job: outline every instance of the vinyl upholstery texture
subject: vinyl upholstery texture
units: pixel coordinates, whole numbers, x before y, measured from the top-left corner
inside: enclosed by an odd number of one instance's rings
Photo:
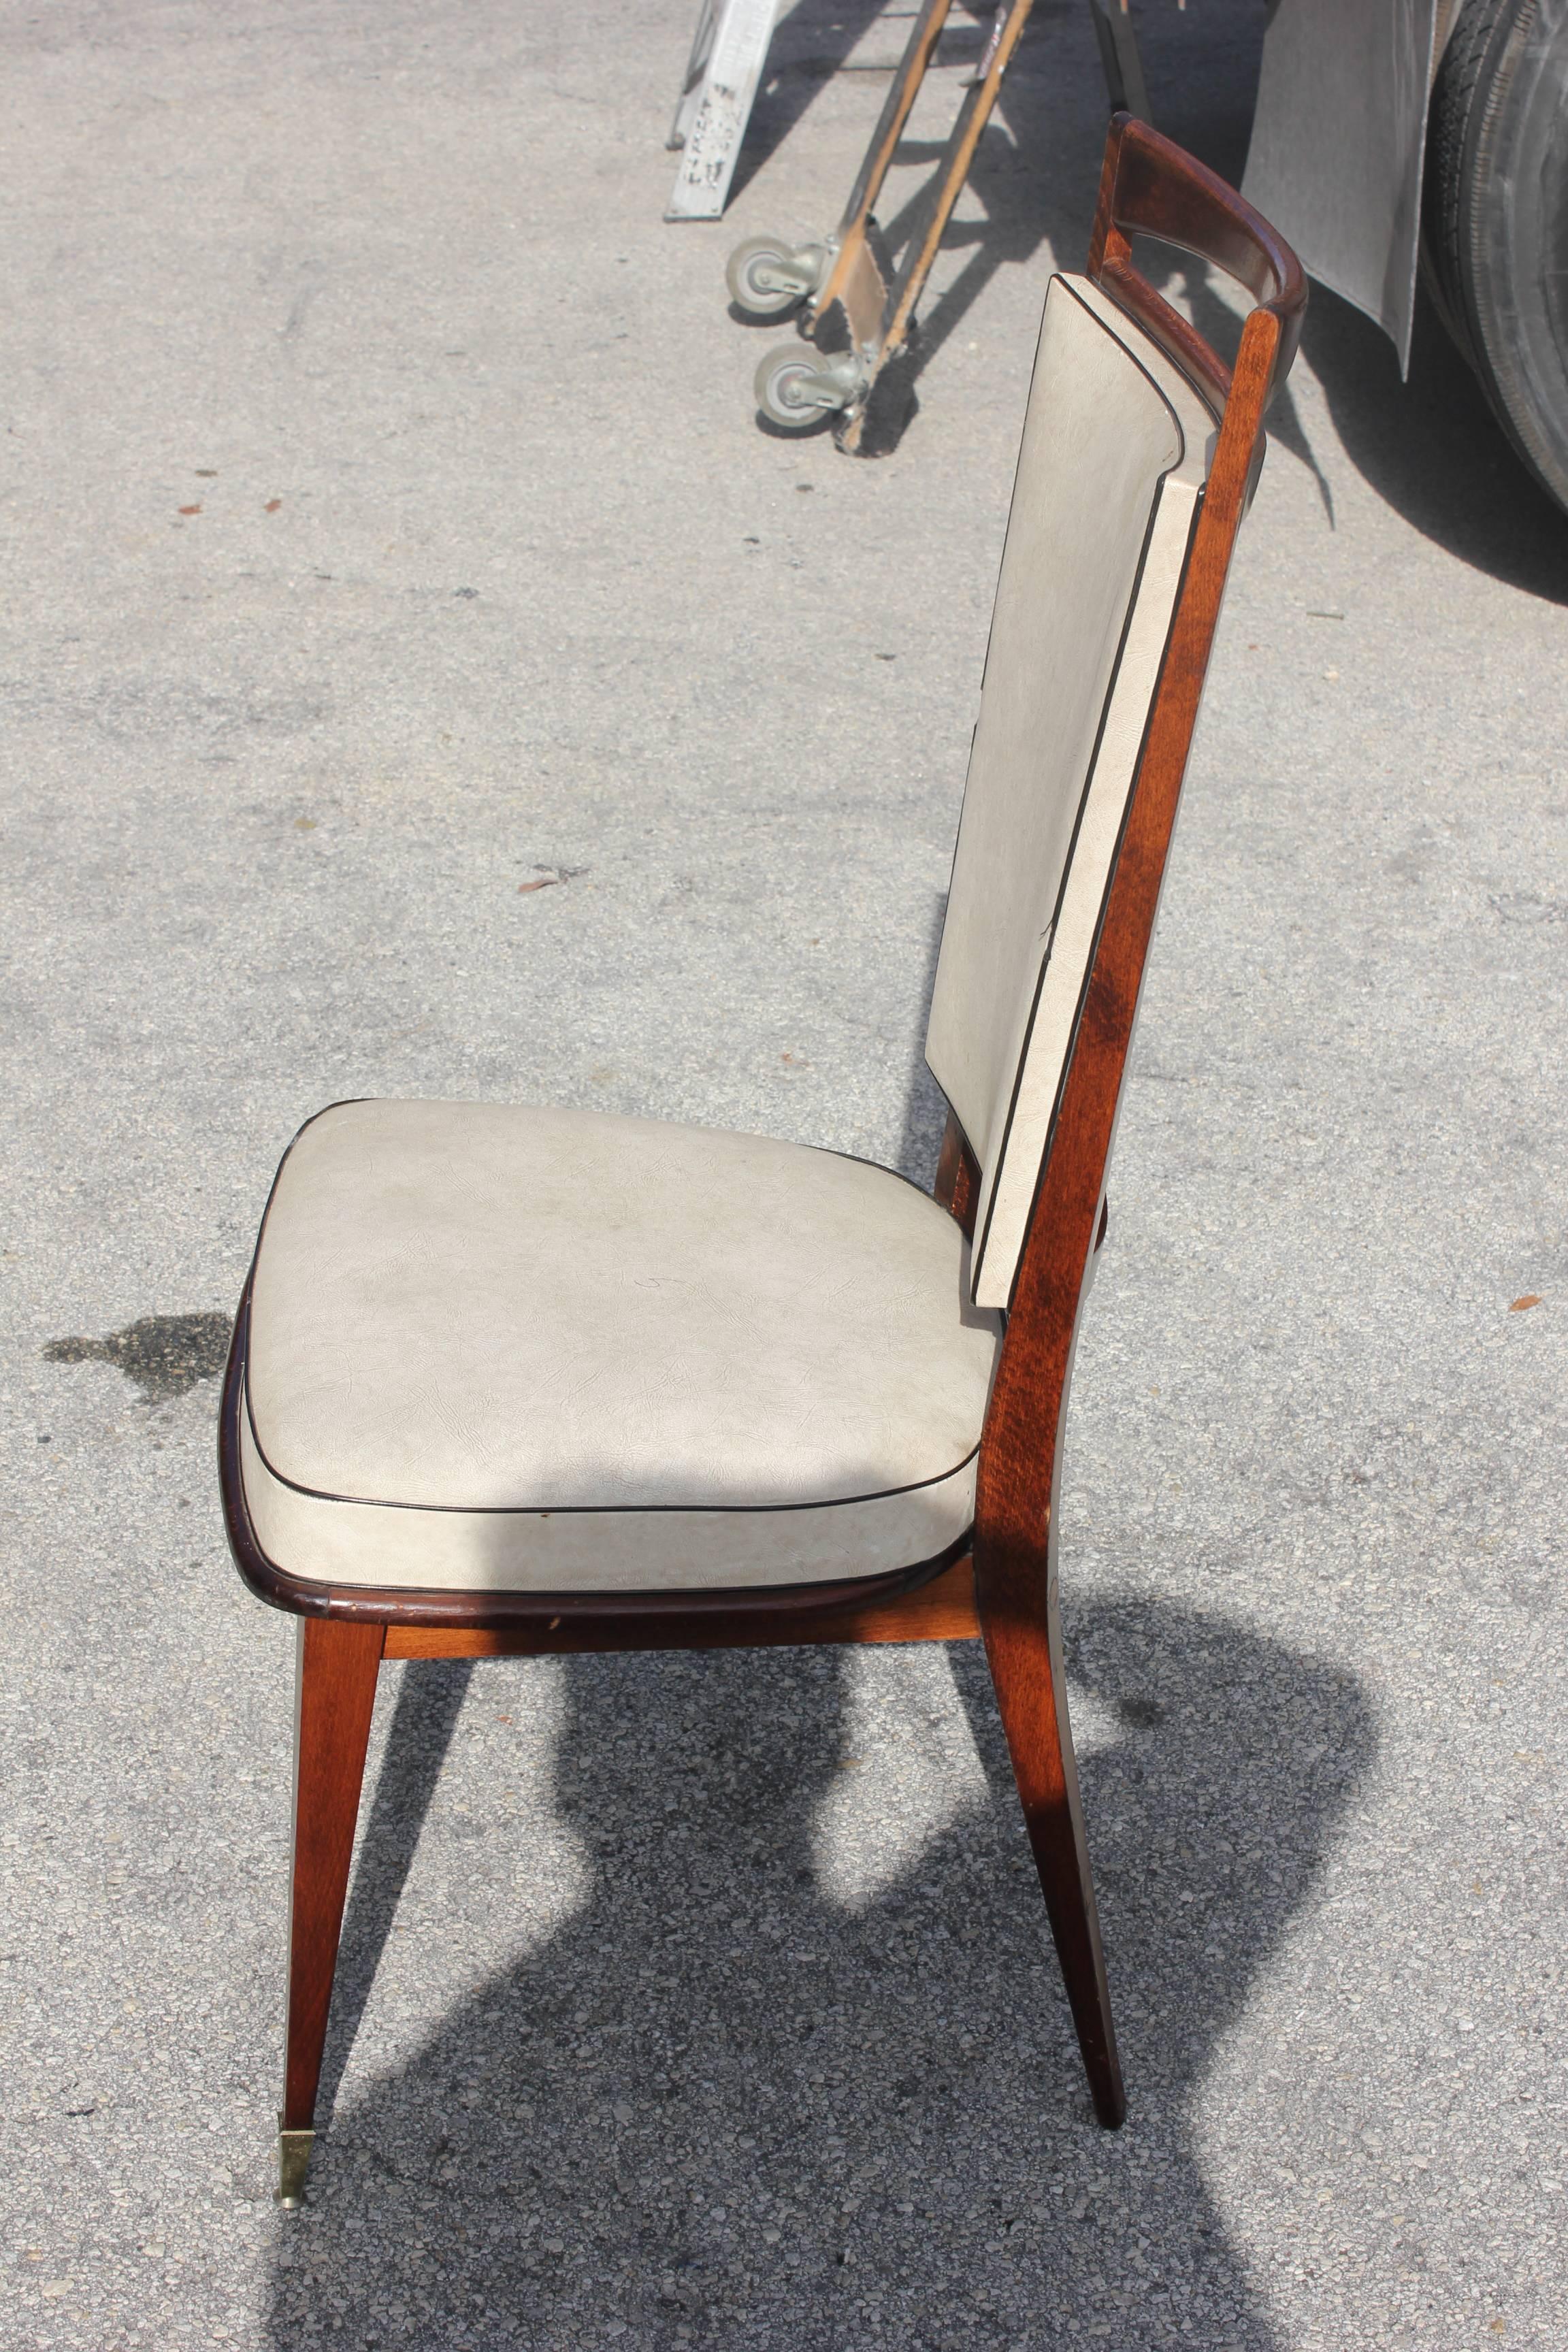
[[[1005,1308],[1014,1280],[1180,585],[1215,425],[1186,377],[1087,278],[1058,275],[1048,290],[1007,533],[928,1032],[927,1056],[983,1170],[972,1280],[977,1303]]]
[[[305,1127],[282,1162],[255,1262],[241,1451],[247,1505],[263,1549],[279,1569],[316,1582],[470,1590],[621,1591],[776,1584],[873,1573],[931,1559],[965,1534],[973,1516],[975,1454],[1000,1339],[1000,1318],[970,1304],[966,1242],[947,1213],[896,1175],[835,1154],[745,1135],[528,1105],[382,1101],[336,1105]]]

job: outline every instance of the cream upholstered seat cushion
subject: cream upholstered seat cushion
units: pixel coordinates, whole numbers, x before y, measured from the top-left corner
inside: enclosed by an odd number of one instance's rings
[[[970,1304],[966,1244],[950,1215],[897,1175],[836,1154],[763,1139],[578,1111],[510,1105],[386,1101],[340,1104],[306,1125],[283,1161],[264,1223],[255,1268],[240,1445],[246,1501],[260,1547],[278,1568],[309,1581],[407,1588],[557,1591],[734,1588],[860,1576],[933,1559],[967,1532],[973,1515],[976,1449],[1000,1338],[999,1318]]]

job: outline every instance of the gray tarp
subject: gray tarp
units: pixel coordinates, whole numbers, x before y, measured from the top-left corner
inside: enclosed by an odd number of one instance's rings
[[[1296,248],[1309,272],[1381,324],[1397,346],[1402,371],[1407,369],[1415,300],[1423,154],[1439,0],[1276,0],[1266,37],[1260,86],[1243,193]]]

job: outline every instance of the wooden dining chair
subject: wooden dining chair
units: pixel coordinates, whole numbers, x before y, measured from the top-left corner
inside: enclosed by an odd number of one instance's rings
[[[299,1618],[294,1834],[279,2196],[298,2200],[306,2168],[379,1663],[645,1649],[983,1639],[1097,2115],[1115,2127],[1125,2109],[1067,1710],[1054,1555],[1064,1412],[1079,1315],[1106,1224],[1106,1164],[1177,802],[1232,549],[1263,450],[1263,416],[1296,347],[1305,295],[1295,257],[1224,183],[1144,125],[1120,115],[1110,134],[1088,271],[1050,281],[1014,493],[929,1026],[926,1057],[952,1108],[932,1197],[881,1167],[774,1139],[521,1103],[339,1102],[304,1126],[278,1171],[237,1319],[221,1411],[221,1483],[230,1546],[250,1589]],[[1134,234],[1146,233],[1219,264],[1253,296],[1233,372],[1133,266]]]

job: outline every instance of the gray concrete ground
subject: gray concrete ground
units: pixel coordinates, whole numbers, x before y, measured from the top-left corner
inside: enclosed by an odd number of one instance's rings
[[[1090,2121],[983,1675],[972,1653],[637,1660],[387,1671],[329,2060],[334,2105],[307,2210],[270,2203],[290,1700],[290,1628],[244,1594],[224,1553],[213,1469],[212,1379],[275,1157],[313,1108],[346,1093],[520,1096],[747,1125],[930,1169],[937,1107],[917,1059],[1020,412],[1047,269],[1081,257],[1095,179],[1100,98],[1083,12],[1044,0],[930,305],[923,406],[900,453],[861,465],[757,431],[748,383],[763,340],[725,315],[722,259],[754,228],[830,222],[898,29],[805,0],[727,224],[663,226],[660,144],[689,29],[686,0],[58,0],[4,21],[8,228],[5,1506],[5,2347],[1242,2347],[1289,2352],[1564,2344],[1563,1218],[1568,541],[1426,331],[1408,391],[1378,336],[1321,296],[1238,563],[1173,863],[1112,1181],[1113,1223],[1074,1394],[1064,1546],[1087,1797],[1132,2101],[1120,2137]],[[1262,10],[1247,0],[1145,12],[1152,82],[1166,126],[1233,173],[1240,165]]]

